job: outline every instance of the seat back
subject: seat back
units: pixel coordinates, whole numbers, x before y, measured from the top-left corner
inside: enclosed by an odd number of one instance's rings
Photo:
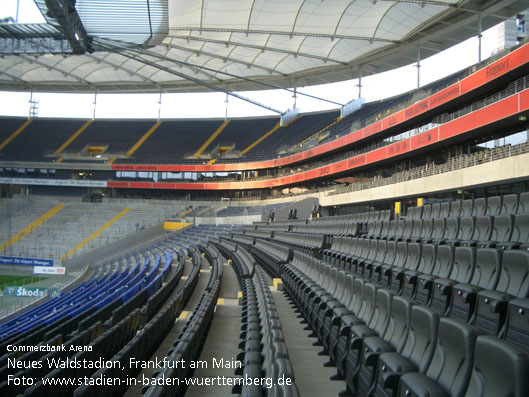
[[[450,202],[443,202],[445,203],[441,203],[440,216],[441,217],[449,217],[450,211]]]
[[[468,384],[472,370],[475,344],[477,336],[477,332],[475,328],[454,319],[445,317],[440,319],[439,325],[437,342],[431,363],[426,373],[427,376],[436,382],[453,396],[462,396]]]
[[[408,245],[407,256],[405,264],[405,268],[412,270],[416,270],[417,269],[420,262],[421,256],[421,249],[422,245],[417,243],[409,243]]]
[[[498,283],[496,287],[497,291],[503,292],[520,298],[529,296],[529,252],[516,250],[507,250],[503,252],[502,266]]]
[[[449,278],[451,271],[453,266],[454,258],[455,247],[447,245],[442,245],[437,247],[437,251],[435,263],[431,274],[439,278]]]
[[[423,215],[424,206],[417,206],[419,207],[415,207],[414,215],[414,219],[420,219],[424,216]]]
[[[460,218],[447,218],[446,221],[446,228],[444,238],[449,240],[456,239],[458,238],[460,225]]]
[[[341,303],[343,303],[345,307],[349,308],[353,306],[352,301],[353,303],[354,296],[353,292],[354,288],[354,277],[350,274],[346,274],[345,279],[345,289],[344,294],[342,298]]]
[[[474,200],[474,204],[472,214],[472,216],[480,216],[485,215],[486,210],[487,206],[487,202],[486,198],[480,198]]]
[[[444,236],[446,228],[446,219],[444,218],[437,218],[433,220],[433,227],[431,237],[433,239],[442,239]]]
[[[473,204],[473,199],[466,199],[468,200],[463,200],[461,206],[461,211],[460,216],[464,217],[467,216],[472,216],[473,209],[474,203]]]
[[[397,223],[397,228],[394,236],[397,238],[402,237],[404,234],[405,220],[398,220]]]
[[[471,240],[473,237],[475,227],[476,219],[475,217],[462,217],[461,219],[460,217],[459,228],[458,239],[463,240]]]
[[[402,350],[400,354],[415,364],[420,372],[424,372],[429,365],[434,351],[440,317],[438,313],[422,305],[416,305],[412,307],[411,314],[410,328]]]
[[[476,218],[474,233],[472,239],[476,241],[489,241],[492,234],[493,226],[493,216],[481,216]]]
[[[383,262],[385,258],[386,254],[387,242],[386,240],[378,240],[377,246],[376,247],[377,255],[375,256],[375,260],[378,262]]]
[[[415,221],[407,219],[405,220],[404,221],[404,225],[403,232],[402,236],[407,239],[411,237],[413,232],[413,228],[414,222]]]
[[[432,217],[432,208],[430,204],[428,204],[421,207],[419,208],[422,208],[422,219],[431,219]]]
[[[358,313],[357,317],[365,323],[369,323],[373,315],[375,309],[376,295],[377,289],[378,287],[374,284],[366,282],[364,285],[362,300],[362,305]]]
[[[440,215],[441,209],[441,204],[437,203],[432,205],[431,216],[432,219],[435,219],[441,217]]]
[[[487,204],[485,214],[488,215],[492,216],[500,214],[502,206],[502,196],[492,196],[494,197],[489,197],[487,200]]]
[[[412,301],[401,296],[394,296],[392,301],[390,318],[389,319],[387,328],[382,337],[386,341],[394,347],[396,351],[400,352],[406,340],[410,324],[411,312],[413,305]]]
[[[377,290],[375,306],[372,318],[368,324],[368,327],[375,331],[377,335],[382,335],[385,331],[388,325],[391,311],[392,300],[395,293],[387,289],[381,288]]]
[[[461,212],[462,202],[461,200],[455,200],[450,203],[450,211],[448,217],[459,217]]]
[[[391,210],[382,210],[380,216],[380,220],[386,221],[390,221],[391,219]]]
[[[436,263],[436,246],[432,244],[423,244],[421,251],[421,257],[419,265],[418,271],[425,274],[431,274]]]
[[[389,230],[389,221],[381,221],[381,224],[380,237],[385,238],[387,237]]]
[[[472,277],[474,269],[476,256],[476,249],[472,247],[455,247],[454,262],[450,274],[449,278],[459,283],[469,283]]]
[[[414,219],[412,225],[412,231],[410,235],[411,238],[420,238],[422,234],[422,229],[423,221],[420,219]]]
[[[502,256],[502,252],[503,251],[491,248],[478,248],[476,254],[476,262],[474,272],[470,284],[477,286],[484,289],[491,290],[495,289],[498,282],[501,268]]]
[[[393,263],[394,266],[400,267],[404,267],[406,263],[407,253],[407,245],[409,245],[405,242],[398,242],[397,247],[397,252],[395,260]]]
[[[520,214],[528,214],[529,212],[529,192],[524,192],[526,193],[521,193],[519,197],[519,201],[517,213]]]
[[[529,389],[529,359],[527,355],[508,343],[494,337],[483,335],[477,338],[475,349],[475,356],[470,380],[465,396],[493,397],[502,396],[526,396]]]
[[[422,220],[421,236],[420,234],[421,239],[426,240],[430,239],[432,235],[433,227],[433,220],[429,219],[424,219],[426,220]]]
[[[529,214],[517,214],[514,219],[513,231],[510,241],[517,242],[522,243],[520,244],[525,244],[529,243]]]
[[[393,220],[394,221],[389,221],[389,226],[387,236],[387,238],[392,238],[394,237],[397,230],[397,221]]]
[[[383,262],[389,265],[393,264],[395,261],[396,256],[397,252],[397,242],[393,241],[387,241],[386,255]]]
[[[510,194],[503,196],[502,204],[500,212],[500,214],[505,215],[509,215],[514,214],[517,212],[518,208],[518,195],[516,194]]]
[[[493,226],[490,238],[491,241],[506,242],[510,241],[512,235],[514,219],[514,215],[498,215],[494,217]]]
[[[358,277],[353,280],[353,296],[348,307],[348,308],[353,314],[357,315],[359,311],[362,304],[363,295],[363,291],[365,282],[363,278]]]

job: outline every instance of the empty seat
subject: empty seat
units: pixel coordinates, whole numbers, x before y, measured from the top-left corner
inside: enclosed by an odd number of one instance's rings
[[[472,216],[480,216],[485,215],[487,207],[487,202],[486,198],[480,198],[474,200],[473,210],[472,212]]]
[[[434,221],[431,219],[425,219],[420,221],[422,222],[421,226],[421,232],[419,237],[418,238],[414,238],[412,237],[411,241],[414,242],[429,242],[432,237],[433,225]]]
[[[529,212],[529,192],[524,192],[526,193],[521,193],[519,197],[519,201],[517,213],[520,214],[528,214]]]
[[[495,335],[499,334],[505,324],[508,301],[517,298],[529,297],[529,253],[525,251],[513,250],[508,250],[503,253],[502,265],[499,279],[495,290],[484,290],[479,292],[477,296],[477,304],[476,309],[475,324],[478,329],[485,333]]]
[[[385,289],[378,289],[376,292],[376,300],[373,314],[368,324],[353,325],[350,329],[350,338],[349,347],[345,360],[337,363],[338,371],[344,376],[346,372],[354,373],[360,364],[362,342],[366,337],[382,335],[386,330],[389,323],[393,294],[392,292]]]
[[[500,212],[500,214],[505,215],[509,215],[514,214],[517,212],[518,208],[518,195],[516,194],[510,194],[503,196],[502,204]]]
[[[401,352],[408,334],[413,303],[409,300],[403,297],[395,296],[392,302],[391,312],[387,328],[382,337],[372,336],[364,339],[362,349],[362,355],[358,370],[353,373],[346,373],[346,380],[348,388],[354,392],[354,394],[361,396],[367,396],[375,380],[375,374],[379,356],[385,352]]]
[[[437,246],[437,251],[431,274],[418,274],[416,292],[414,298],[415,301],[421,304],[429,305],[431,300],[434,281],[441,278],[448,278],[452,269],[454,259],[455,247],[447,245]]]
[[[441,318],[439,324],[438,335],[433,357],[426,373],[414,372],[404,374],[400,380],[398,395],[402,397],[414,396],[462,396],[467,388],[472,370],[474,351],[477,334],[476,329],[452,318]]]
[[[417,270],[421,257],[421,251],[422,245],[418,243],[408,243],[407,256],[403,267],[394,267],[391,269],[390,286],[391,290],[398,294],[400,294],[404,284],[404,276],[405,272],[409,270],[413,271]]]
[[[465,283],[454,285],[452,291],[452,298],[450,304],[449,315],[467,322],[473,322],[475,313],[477,293],[482,290],[494,290],[498,282],[501,269],[502,251],[492,248],[479,248],[476,252],[476,262],[474,272],[472,278],[469,283]]]
[[[473,208],[473,199],[462,200],[461,211],[460,216],[464,217],[468,216],[472,216]]]
[[[380,220],[385,221],[390,221],[391,219],[392,211],[390,210],[382,210],[380,216]]]
[[[448,217],[459,217],[461,212],[462,201],[460,200],[455,200],[450,203],[450,211]]]
[[[460,218],[446,218],[446,227],[444,235],[442,240],[433,240],[439,244],[444,243],[453,244],[455,245],[459,243],[460,237],[459,239],[460,229]]]
[[[449,217],[450,211],[450,202],[443,202],[445,203],[441,203],[440,216],[445,218]]]
[[[422,207],[422,219],[431,219],[432,217],[432,206],[428,204],[423,206]]]
[[[418,269],[416,271],[412,270],[406,270],[404,274],[402,293],[405,296],[409,298],[414,299],[417,290],[417,286],[418,276],[421,274],[431,274],[433,270],[434,266],[436,262],[436,246],[432,244],[421,244],[421,256]]]
[[[462,243],[460,244],[467,243],[465,244],[470,245],[473,243],[472,240],[476,224],[476,217],[463,217],[459,219],[459,230],[457,234],[457,239],[462,241],[457,241],[451,240],[457,244]],[[452,219],[454,218],[449,218]]]
[[[422,235],[423,220],[419,219],[414,219],[412,222],[412,231],[410,236],[409,237],[408,241],[421,241]]]
[[[491,397],[504,396],[527,396],[529,389],[529,359],[527,355],[513,346],[497,338],[485,335],[477,337],[475,350],[473,367],[469,385],[464,395],[469,396]]]
[[[485,215],[489,215],[492,216],[497,215],[501,213],[502,205],[502,196],[494,196],[487,199],[487,203]]]
[[[386,236],[385,237],[390,240],[394,239],[395,235],[397,231],[397,221],[393,220],[391,221],[389,221],[388,231]]]
[[[513,229],[514,217],[513,215],[498,215],[494,217],[492,230],[491,235],[488,241],[478,243],[478,246],[497,246],[501,248],[498,243],[504,242],[508,243],[511,239]]]
[[[446,229],[446,219],[444,218],[437,218],[433,220],[433,226],[432,230],[431,237],[432,238],[427,241],[428,242],[438,243],[444,241],[444,237]]]
[[[490,241],[493,229],[493,216],[480,216],[475,219],[475,226],[474,231],[470,239],[462,238],[461,245],[470,246],[476,246],[487,247],[495,244]]]
[[[436,341],[440,318],[439,314],[423,306],[416,305],[412,307],[409,333],[401,352],[387,352],[380,355],[377,368],[376,393],[377,396],[394,396],[397,390],[400,378],[403,374],[410,372],[425,372],[431,361],[434,351]]]
[[[432,219],[440,218],[441,217],[440,212],[441,214],[441,204],[437,203],[432,205],[431,216]]]
[[[456,247],[455,249],[453,266],[450,273],[447,277],[435,279],[432,292],[431,306],[443,314],[447,313],[452,295],[452,289],[454,285],[462,283],[469,283],[472,277],[475,265],[476,255],[476,249],[472,247]]]
[[[509,241],[505,242],[501,242],[497,243],[497,246],[502,249],[516,248],[525,249],[529,249],[529,214],[517,214],[514,218],[512,233]]]

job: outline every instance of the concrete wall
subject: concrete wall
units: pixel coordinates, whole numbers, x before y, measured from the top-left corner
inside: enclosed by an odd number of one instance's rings
[[[289,213],[291,209],[297,209],[297,219],[303,219],[308,218],[312,212],[314,205],[319,203],[319,199],[316,197],[310,197],[304,199],[285,206],[280,208],[275,211],[275,220],[287,220]]]
[[[221,217],[187,217],[185,222],[190,222],[195,224],[197,226],[203,224],[220,225],[225,224],[248,225],[262,220],[262,215],[247,215],[245,216]]]
[[[529,153],[485,163],[462,169],[417,179],[359,191],[330,196],[324,196],[320,198],[320,203],[324,206],[358,203],[409,197],[418,197],[430,193],[451,191],[459,189],[473,188],[500,183],[509,183],[529,177]]]

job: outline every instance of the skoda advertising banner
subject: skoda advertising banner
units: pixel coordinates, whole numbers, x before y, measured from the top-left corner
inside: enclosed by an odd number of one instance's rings
[[[31,287],[16,286],[5,286],[3,296],[28,297],[38,297],[38,298],[46,296],[48,292],[51,298],[60,296],[59,289],[55,288]]]

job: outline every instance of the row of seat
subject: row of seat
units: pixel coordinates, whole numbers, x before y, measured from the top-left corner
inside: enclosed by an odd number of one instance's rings
[[[529,214],[481,216],[458,217],[429,219],[412,219],[384,222],[369,222],[365,236],[371,238],[389,240],[423,242],[432,242],[436,244],[444,244],[489,247],[497,247],[503,249],[529,249]]]
[[[216,279],[212,290],[203,294],[200,301],[190,317],[178,339],[174,345],[176,347],[168,352],[168,361],[177,363],[183,361],[188,363],[198,359],[205,339],[209,330],[220,291],[220,280]],[[159,382],[154,386],[147,386],[142,389],[143,394],[150,397],[155,397],[181,395],[185,393],[186,387],[185,383],[176,382],[170,385],[163,382]],[[183,379],[190,376],[192,369],[189,365],[183,366],[171,365],[154,373],[154,378],[167,379]]]
[[[236,244],[234,241],[230,241],[224,237],[221,237],[219,243],[214,243],[219,251],[223,253],[224,256],[231,259],[236,271],[237,276],[243,278],[251,278],[254,276],[255,268],[255,260],[251,254],[240,244]]]
[[[508,302],[518,298],[529,298],[529,255],[528,251],[512,250],[503,251],[491,248],[458,247],[443,245],[412,243],[356,238],[341,238],[343,250],[329,250],[324,253],[324,262],[363,278],[424,305],[431,306],[443,314],[452,316],[475,325],[482,331],[495,335],[501,335],[505,332],[508,307]]]
[[[349,389],[357,395],[367,396],[414,395],[477,395],[486,396],[509,395],[526,396],[529,384],[526,374],[529,367],[528,355],[509,343],[495,337],[485,336],[476,337],[478,333],[475,328],[456,319],[444,317],[434,310],[397,295],[392,291],[328,265],[321,263],[306,255],[296,252],[292,263],[285,265],[282,277],[287,290],[331,358],[331,362],[337,366],[338,378],[344,377]],[[499,366],[489,357],[497,357]],[[490,376],[482,377],[483,372]]]
[[[406,217],[410,219],[430,219],[454,217],[462,217],[487,215],[491,216],[500,215],[529,214],[529,192],[518,194],[509,194],[502,196],[496,196],[485,198],[458,200],[447,202],[408,208]]]
[[[91,343],[91,350],[75,353],[72,359],[75,362],[94,362],[97,360],[109,360],[127,343],[136,335],[140,324],[140,313],[138,308],[115,326],[106,331]],[[53,378],[57,379],[60,378],[79,379],[91,376],[93,369],[88,366],[83,366],[57,368],[53,369],[38,381],[24,391],[24,395],[37,397],[46,396],[51,396],[64,397],[71,396],[77,387],[73,382],[67,385],[54,384],[49,380]],[[47,362],[43,365],[47,366]]]
[[[277,277],[279,274],[281,266],[290,261],[293,253],[292,249],[279,243],[260,239],[255,239],[254,244],[249,247],[251,253],[256,259],[273,277]]]
[[[235,374],[249,379],[266,379],[265,384],[238,384],[232,388],[233,393],[246,397],[274,396],[295,397],[299,395],[295,382],[294,376],[275,303],[263,273],[258,267],[253,278],[241,278],[242,308],[241,340],[239,347],[243,351],[236,357],[242,364],[240,368],[236,369]],[[284,384],[277,384],[280,378],[285,380]]]

